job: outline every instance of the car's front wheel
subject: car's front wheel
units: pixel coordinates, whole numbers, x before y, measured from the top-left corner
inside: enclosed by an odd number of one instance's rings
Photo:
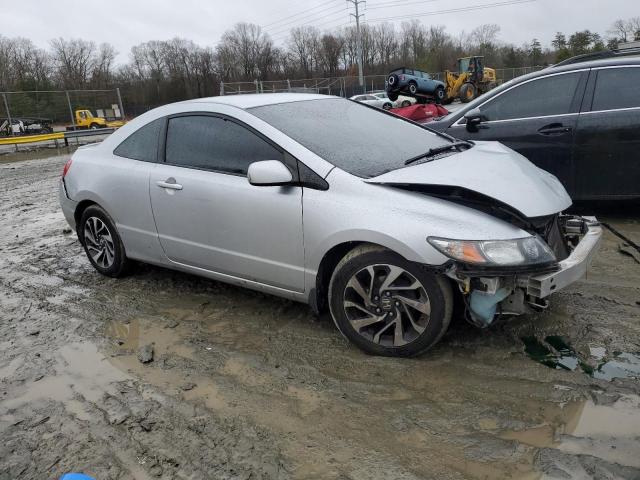
[[[86,254],[89,260],[96,270],[104,275],[112,277],[119,277],[125,274],[129,268],[130,262],[126,256],[124,246],[113,221],[107,213],[100,207],[96,205],[92,205],[84,210],[78,228],[78,232]]]
[[[387,102],[388,103],[384,103],[382,107],[385,110],[390,110],[392,108],[392,104]]]
[[[329,286],[329,304],[332,316],[339,330],[358,347],[370,354],[406,357],[418,355],[435,345],[445,332],[450,322],[453,306],[451,286],[446,278],[435,274],[393,252],[378,246],[364,245],[355,248],[342,259],[334,271]]]
[[[417,93],[418,87],[417,89],[417,84],[414,82],[410,82],[408,86],[409,92],[410,94],[414,95]]]

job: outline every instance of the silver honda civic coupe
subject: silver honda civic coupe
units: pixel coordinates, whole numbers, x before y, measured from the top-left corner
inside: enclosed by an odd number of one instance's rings
[[[546,307],[548,295],[583,277],[603,234],[595,218],[563,214],[572,202],[557,179],[498,142],[462,142],[389,113],[338,97],[304,94],[255,94],[200,99],[167,105],[148,112],[125,125],[100,144],[80,148],[65,166],[60,184],[60,202],[67,221],[74,228],[91,264],[102,274],[115,277],[124,275],[134,260],[154,264],[308,303],[315,312],[329,311],[340,332],[367,353],[410,357],[428,350],[442,337],[450,322],[455,302],[471,323],[484,328],[501,315],[526,314]]]

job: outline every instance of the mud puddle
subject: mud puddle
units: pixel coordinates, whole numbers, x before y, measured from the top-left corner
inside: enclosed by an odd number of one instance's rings
[[[611,381],[617,378],[640,379],[640,355],[624,352],[615,351],[608,357],[605,347],[591,347],[589,357],[585,357],[576,352],[564,337],[552,335],[544,337],[544,342],[533,336],[521,337],[522,342],[525,346],[525,353],[533,360],[550,368],[573,371],[577,369],[594,378]]]

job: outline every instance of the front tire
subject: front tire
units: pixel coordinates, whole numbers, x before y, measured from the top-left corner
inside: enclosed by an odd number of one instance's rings
[[[329,304],[332,317],[341,333],[366,353],[385,356],[411,357],[425,352],[438,342],[447,329],[451,319],[453,304],[451,286],[445,277],[437,275],[389,250],[373,245],[364,245],[355,248],[340,261],[333,273],[329,287]]]
[[[410,82],[408,86],[409,93],[412,95],[418,94],[417,93],[417,84],[414,82]]]
[[[101,274],[111,277],[120,277],[127,273],[130,266],[130,261],[126,256],[124,246],[111,217],[100,207],[96,205],[92,205],[83,211],[78,228],[78,232],[86,254],[93,267]]]
[[[392,108],[392,104],[390,103],[387,103],[383,104],[382,108],[385,110],[390,110]]]
[[[477,92],[476,87],[470,83],[466,83],[461,86],[460,91],[460,99],[462,103],[467,103],[473,100],[477,96]]]
[[[435,96],[437,104],[442,104],[445,100],[446,95],[444,87],[438,87],[435,92]]]
[[[407,100],[403,100],[401,106],[403,107],[407,107],[411,105],[411,102]]]

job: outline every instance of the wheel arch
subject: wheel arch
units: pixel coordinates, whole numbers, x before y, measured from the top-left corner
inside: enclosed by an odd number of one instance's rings
[[[352,250],[357,247],[364,245],[368,245],[388,250],[393,252],[401,256],[407,260],[423,264],[417,253],[407,245],[392,239],[388,242],[383,238],[379,237],[366,240],[362,239],[358,240],[345,240],[334,243],[331,247],[326,250],[319,262],[315,277],[315,282],[309,296],[309,303],[313,311],[318,314],[328,310],[327,298],[329,282],[334,271],[339,262]],[[433,268],[439,268],[435,264]]]
[[[89,207],[93,205],[99,205],[95,201],[91,200],[83,200],[78,203],[75,209],[74,213],[74,217],[76,228],[76,232],[78,233],[78,237],[81,243],[83,243],[82,237],[79,233],[79,227],[80,221],[85,210]]]

